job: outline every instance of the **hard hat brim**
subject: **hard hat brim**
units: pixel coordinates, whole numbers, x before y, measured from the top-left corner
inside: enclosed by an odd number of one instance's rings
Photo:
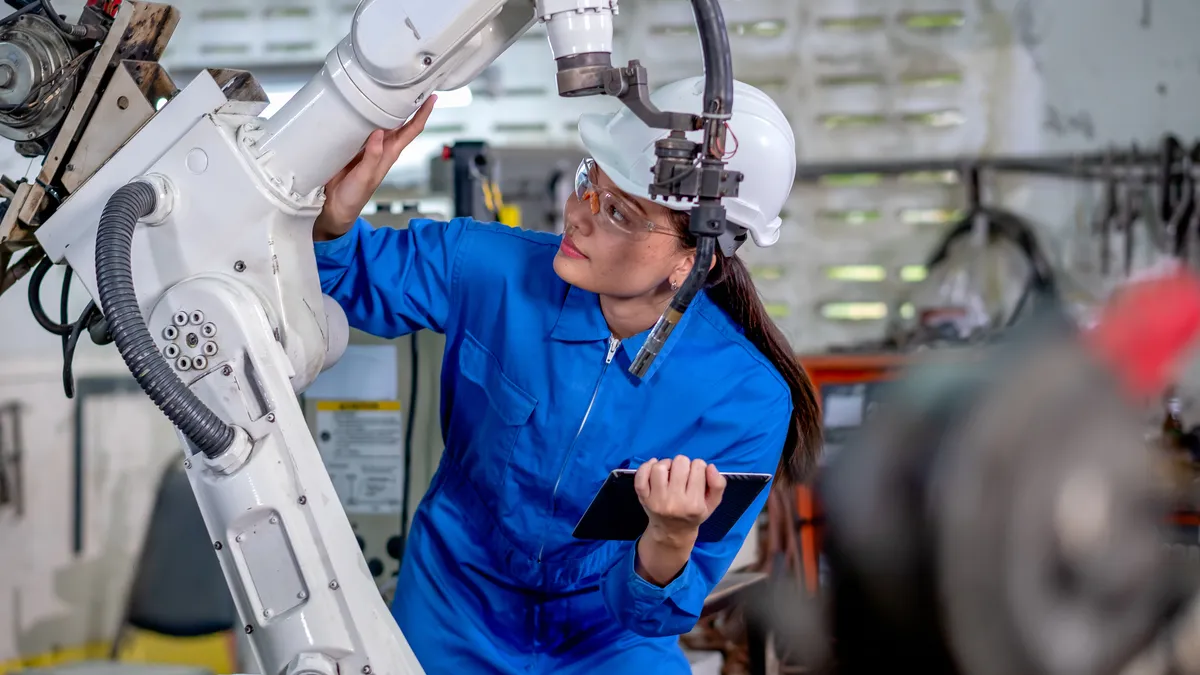
[[[619,150],[615,144],[607,128],[611,116],[600,114],[584,114],[580,118],[578,127],[581,141],[599,167],[620,190],[632,196],[648,200],[674,210],[690,210],[690,204],[677,200],[673,202],[662,199],[651,198],[649,194],[649,185],[653,179],[653,175],[647,174],[644,183],[639,183],[633,180],[620,167],[622,163]]]

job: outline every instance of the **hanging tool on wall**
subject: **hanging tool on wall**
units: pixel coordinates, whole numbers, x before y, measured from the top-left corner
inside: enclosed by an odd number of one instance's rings
[[[23,470],[22,465],[23,457],[21,419],[21,405],[16,401],[0,406],[0,510],[10,507],[19,518],[24,515]]]

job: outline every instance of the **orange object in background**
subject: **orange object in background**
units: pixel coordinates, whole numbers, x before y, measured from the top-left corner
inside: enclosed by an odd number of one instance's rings
[[[800,356],[799,360],[820,393],[823,423],[826,428],[826,448],[837,443],[839,430],[856,426],[868,412],[871,390],[896,378],[910,362],[911,357],[904,354],[862,353]],[[799,538],[805,586],[814,594],[819,590],[823,514],[810,486],[795,487],[795,496],[800,523]],[[854,410],[854,398],[861,395],[857,421]]]

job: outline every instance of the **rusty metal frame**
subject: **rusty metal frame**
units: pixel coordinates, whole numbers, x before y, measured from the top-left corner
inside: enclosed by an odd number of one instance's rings
[[[167,4],[133,0],[122,3],[108,36],[101,45],[56,138],[47,155],[36,181],[19,185],[0,224],[0,244],[10,251],[33,245],[32,233],[39,224],[38,220],[46,202],[47,188],[59,180],[98,102],[99,97],[116,64],[126,60],[155,62],[160,58],[180,19],[179,9]]]

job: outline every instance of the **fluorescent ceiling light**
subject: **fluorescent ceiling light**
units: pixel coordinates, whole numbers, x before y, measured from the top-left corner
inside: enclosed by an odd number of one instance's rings
[[[473,96],[469,87],[462,87],[458,89],[442,92],[435,92],[438,98],[435,108],[457,108],[469,106],[473,100]],[[279,111],[298,91],[298,89],[289,89],[285,90],[265,90],[269,100],[269,106],[261,113],[262,117],[269,118]]]

